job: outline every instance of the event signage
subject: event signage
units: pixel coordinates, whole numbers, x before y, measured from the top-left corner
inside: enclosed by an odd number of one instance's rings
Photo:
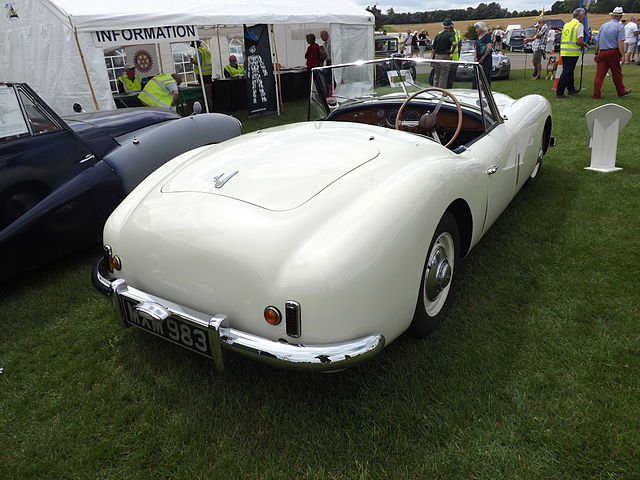
[[[275,84],[267,24],[259,24],[248,27],[244,25],[244,31],[247,85],[247,100],[249,117],[253,117],[276,112],[277,108]]]
[[[184,42],[198,40],[198,34],[196,26],[192,25],[179,25],[175,26],[170,26],[113,30],[101,30],[93,32],[94,43],[98,47],[107,47],[165,42]]]

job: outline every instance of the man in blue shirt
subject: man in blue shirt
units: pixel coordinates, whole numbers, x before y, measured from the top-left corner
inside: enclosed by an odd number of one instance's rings
[[[611,20],[602,25],[599,31],[598,38],[596,45],[596,53],[595,60],[597,64],[597,69],[594,81],[594,98],[602,98],[601,91],[604,79],[608,71],[611,70],[612,78],[616,88],[617,95],[621,97],[630,93],[632,91],[625,88],[623,81],[622,68],[620,63],[624,55],[624,27],[620,20],[624,14],[622,7],[617,7],[610,13]]]

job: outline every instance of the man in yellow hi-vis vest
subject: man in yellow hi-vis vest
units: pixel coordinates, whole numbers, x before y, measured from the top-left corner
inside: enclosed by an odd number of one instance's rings
[[[246,74],[243,66],[238,64],[237,59],[235,55],[231,55],[229,58],[229,65],[224,68],[224,74],[225,78],[237,78],[242,77]]]
[[[141,84],[141,80],[142,80],[140,76],[135,75],[135,65],[131,64],[128,64],[124,66],[125,73],[117,78],[118,84],[118,89],[119,93],[127,93],[140,92],[142,89]]]
[[[562,58],[562,73],[556,91],[556,98],[566,98],[564,93],[566,88],[571,96],[580,92],[575,88],[574,75],[574,71],[578,60],[582,52],[582,47],[587,47],[587,43],[583,40],[584,36],[584,27],[582,23],[586,12],[584,8],[576,8],[573,13],[573,19],[564,25],[561,37],[560,54]]]
[[[202,77],[205,84],[212,83],[212,69],[211,54],[204,43],[200,41],[192,41],[192,47],[196,49],[197,58],[192,58],[191,62],[193,66],[196,79],[200,84],[200,73],[202,73]]]
[[[178,74],[161,74],[156,76],[149,80],[142,92],[138,96],[141,102],[148,106],[155,107],[159,107],[169,109],[176,111],[176,105],[179,94],[178,86],[182,81],[182,77]]]
[[[457,61],[460,59],[461,45],[461,41],[462,39],[460,30],[454,27],[453,32],[455,36],[455,40],[457,45],[451,55],[451,60]],[[452,64],[450,67],[448,80],[447,83],[447,88],[450,89],[453,87],[455,81],[458,64]]]

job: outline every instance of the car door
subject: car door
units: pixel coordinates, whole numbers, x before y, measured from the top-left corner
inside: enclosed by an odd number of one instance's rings
[[[479,139],[468,147],[469,152],[484,163],[485,169],[483,174],[487,176],[487,204],[483,232],[489,228],[510,202],[514,195],[519,163],[516,137],[503,121],[500,115],[490,90],[486,85],[483,79],[480,79],[479,100],[482,104],[481,109],[486,133]]]
[[[46,195],[96,162],[96,158],[67,125],[56,115],[26,86],[5,84],[0,86],[0,229],[32,207]]]

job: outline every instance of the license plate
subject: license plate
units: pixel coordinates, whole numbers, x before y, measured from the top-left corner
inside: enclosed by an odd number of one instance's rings
[[[192,324],[175,315],[171,316],[164,321],[154,320],[139,315],[135,308],[136,304],[129,301],[124,301],[124,318],[127,323],[195,352],[210,358],[212,357],[208,335],[207,331]]]

